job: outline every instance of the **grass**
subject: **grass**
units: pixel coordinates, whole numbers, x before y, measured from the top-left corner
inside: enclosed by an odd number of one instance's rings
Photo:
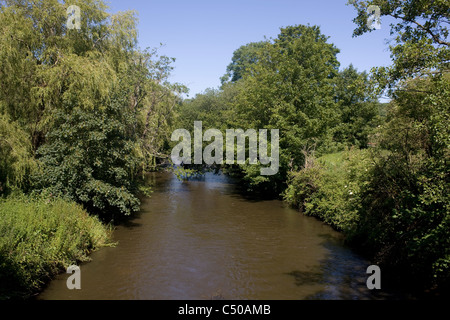
[[[71,265],[89,260],[89,254],[102,246],[110,245],[111,230],[95,217],[90,216],[77,204],[60,199],[48,198],[36,199],[24,196],[14,196],[0,201],[0,300],[13,299],[25,299],[40,291],[48,281]]]
[[[361,188],[365,185],[368,171],[371,165],[370,162],[369,151],[365,150],[350,150],[348,151],[325,155],[315,160],[313,165],[298,172],[292,174],[288,188],[285,194],[285,200],[291,205],[300,209],[304,214],[316,217],[328,224],[334,228],[347,234],[354,229],[359,219],[358,212],[360,208],[360,203],[359,195]]]

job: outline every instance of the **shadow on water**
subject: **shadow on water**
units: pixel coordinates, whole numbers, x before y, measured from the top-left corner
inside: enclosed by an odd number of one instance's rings
[[[394,293],[385,291],[370,291],[367,287],[366,281],[369,276],[366,272],[371,263],[358,254],[345,244],[343,235],[325,233],[316,235],[323,240],[320,245],[328,252],[326,258],[320,261],[320,265],[311,267],[307,270],[295,270],[284,274],[291,277],[297,287],[318,285],[324,289],[305,297],[306,300],[380,300],[397,298]],[[210,173],[193,178],[186,182],[180,183],[181,187],[176,187],[176,192],[191,192],[188,186],[192,183],[209,183],[213,182],[222,185],[229,185],[223,189],[223,194],[229,196],[234,199],[243,200],[252,203],[263,203],[268,201],[279,200],[275,197],[267,198],[267,194],[250,191],[236,179],[220,172],[212,173]],[[216,300],[222,300],[224,295],[220,292],[211,295],[211,299]],[[167,183],[167,181],[173,179],[170,172],[161,183]]]
[[[142,223],[136,222],[141,219],[142,213],[138,212],[140,213],[136,213],[131,216],[125,218],[119,225],[129,230],[132,230],[136,228],[142,227]]]
[[[321,244],[328,252],[327,257],[321,261],[320,266],[315,266],[305,271],[296,270],[286,274],[293,277],[296,285],[301,286],[318,284],[325,288],[320,291],[306,297],[305,300],[395,300],[404,298],[400,293],[392,291],[388,289],[376,290],[369,290],[366,283],[369,276],[366,272],[371,263],[352,251],[351,249],[343,244],[343,239],[336,239],[327,234],[323,234],[319,236],[325,240]],[[361,263],[360,261],[365,261],[366,265]]]
[[[142,198],[142,211],[122,220],[114,235],[119,245],[113,249],[107,249],[97,252],[92,262],[83,267],[83,289],[79,292],[68,292],[65,283],[66,278],[62,277],[52,283],[39,299],[45,300],[74,299],[90,300],[103,299],[141,299],[152,300],[163,299],[251,300],[290,299],[330,300],[379,299],[366,286],[367,276],[366,271],[370,263],[343,245],[343,237],[314,218],[303,216],[279,201],[272,201],[257,194],[242,195],[242,186],[233,179],[223,174],[210,174],[184,183],[176,179],[172,172],[148,174],[148,184],[154,190],[150,198]]]
[[[301,286],[315,284],[323,284],[325,281],[324,277],[324,273],[317,271],[293,271],[289,273],[287,273],[287,275],[294,277],[296,286]]]
[[[248,202],[254,203],[270,201],[276,200],[280,200],[280,196],[278,196],[272,192],[260,190],[253,190],[249,188],[249,186],[243,183],[240,183],[238,179],[232,176],[221,174],[217,175],[222,177],[222,179],[226,180],[228,184],[233,187],[227,189],[226,195],[228,195],[236,199],[243,199]]]

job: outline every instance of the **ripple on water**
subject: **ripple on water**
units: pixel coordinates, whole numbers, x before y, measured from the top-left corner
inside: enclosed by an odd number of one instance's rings
[[[158,173],[151,176],[156,185],[151,198],[143,200],[141,213],[116,229],[114,236],[119,245],[115,248],[105,248],[93,254],[93,261],[82,266],[82,291],[68,291],[65,284],[68,275],[61,275],[37,298],[42,299],[127,300],[214,299],[287,300],[310,299],[373,299],[365,284],[368,263],[343,245],[341,235],[317,220],[304,216],[289,208],[280,201],[260,201],[248,199],[239,195],[237,187],[230,179],[222,175],[207,174],[203,179],[182,183],[169,173]]]

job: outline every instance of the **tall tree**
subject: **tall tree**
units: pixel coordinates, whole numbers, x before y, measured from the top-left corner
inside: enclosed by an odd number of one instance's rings
[[[364,206],[360,213],[360,221],[355,234],[355,241],[374,254],[376,262],[388,270],[395,271],[396,278],[406,280],[406,285],[413,278],[415,287],[427,289],[442,289],[443,293],[450,289],[450,219],[449,200],[450,172],[448,163],[450,143],[449,123],[450,111],[450,78],[449,73],[450,49],[448,25],[450,21],[450,2],[445,0],[428,1],[416,0],[401,1],[393,0],[375,0],[371,1],[353,1],[359,15],[355,20],[358,26],[354,34],[358,35],[371,31],[365,23],[368,5],[379,6],[381,15],[395,18],[396,23],[391,24],[391,35],[397,35],[395,44],[390,46],[393,62],[392,66],[374,69],[374,77],[380,89],[389,88],[393,99],[387,122],[378,131],[376,136],[379,148],[375,149],[374,166],[362,196]]]
[[[175,105],[179,102],[178,94],[185,91],[185,87],[168,83],[173,59],[157,55],[157,51],[141,51],[137,45],[136,13],[132,11],[122,12],[111,15],[106,12],[107,7],[102,0],[75,1],[3,0],[0,10],[0,114],[14,123],[29,139],[32,152],[39,159],[40,169],[36,176],[36,188],[50,188],[53,193],[67,196],[97,211],[109,209],[127,214],[138,209],[138,201],[136,197],[136,175],[147,168],[164,147]],[[79,6],[80,22],[79,28],[73,28],[66,12],[71,5]]]
[[[236,119],[235,125],[245,128],[262,129],[260,128],[279,129],[281,134],[281,157],[282,169],[278,177],[279,182],[271,181],[282,189],[287,170],[299,168],[303,165],[304,157],[303,151],[314,146],[325,149],[329,130],[338,120],[338,115],[333,97],[333,79],[338,73],[339,64],[336,57],[339,51],[334,45],[327,42],[328,38],[320,32],[320,28],[316,26],[309,26],[299,25],[282,28],[279,36],[271,42],[267,42],[257,52],[257,62],[250,65],[242,78],[234,104]],[[256,176],[255,181],[266,183],[269,179]]]
[[[102,1],[93,0],[85,1],[73,1],[69,4],[78,5],[81,9],[81,30],[69,30],[66,25],[68,4],[56,0],[42,1],[21,1],[5,0],[0,10],[0,73],[2,112],[9,114],[13,121],[18,121],[32,137],[32,143],[34,151],[44,142],[46,134],[51,126],[51,114],[65,101],[81,100],[84,108],[92,108],[96,103],[95,98],[109,97],[111,85],[116,78],[112,68],[106,59],[100,58],[112,43],[113,34],[107,23],[106,7]]]
[[[239,94],[236,98],[236,110],[241,117],[243,127],[254,128],[276,128],[282,130],[282,142],[286,156],[290,157],[300,166],[302,161],[301,150],[308,144],[313,144],[318,137],[325,134],[330,126],[336,119],[335,104],[333,98],[333,86],[332,79],[337,75],[339,65],[336,56],[339,51],[333,44],[327,43],[327,37],[321,34],[319,27],[313,27],[300,25],[281,29],[280,35],[271,43],[267,43],[258,53],[258,62],[250,66],[249,70],[243,77],[244,84],[240,88]]]
[[[371,86],[367,72],[360,73],[351,65],[340,72],[334,80],[335,90],[335,100],[338,106],[338,110],[340,114],[340,122],[332,129],[334,138],[336,142],[349,146],[355,146],[367,149],[369,141],[369,136],[376,127],[381,124],[382,106],[370,93]]]
[[[264,47],[266,42],[255,42],[242,46],[233,53],[232,62],[228,65],[227,69],[227,73],[222,77],[222,83],[231,82],[236,82],[242,78],[244,73],[247,71],[251,64],[254,64],[258,62],[258,51]]]

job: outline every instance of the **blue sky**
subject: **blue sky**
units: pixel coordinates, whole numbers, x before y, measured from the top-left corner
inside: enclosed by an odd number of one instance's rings
[[[337,56],[343,69],[352,63],[359,71],[368,70],[376,66],[390,65],[391,61],[387,41],[392,38],[389,33],[389,21],[382,20],[382,29],[356,38],[351,38],[355,25],[352,21],[356,14],[354,8],[346,5],[347,0],[231,0],[225,1],[209,0],[174,0],[170,1],[138,0],[107,0],[111,13],[128,10],[136,10],[139,14],[139,44],[141,48],[164,46],[159,53],[176,58],[171,81],[184,84],[190,88],[190,97],[207,89],[218,87],[235,50],[246,43],[261,41],[264,37],[275,38],[279,33],[281,27],[302,24],[319,25],[323,34],[330,37],[329,42],[334,43],[342,52]]]

